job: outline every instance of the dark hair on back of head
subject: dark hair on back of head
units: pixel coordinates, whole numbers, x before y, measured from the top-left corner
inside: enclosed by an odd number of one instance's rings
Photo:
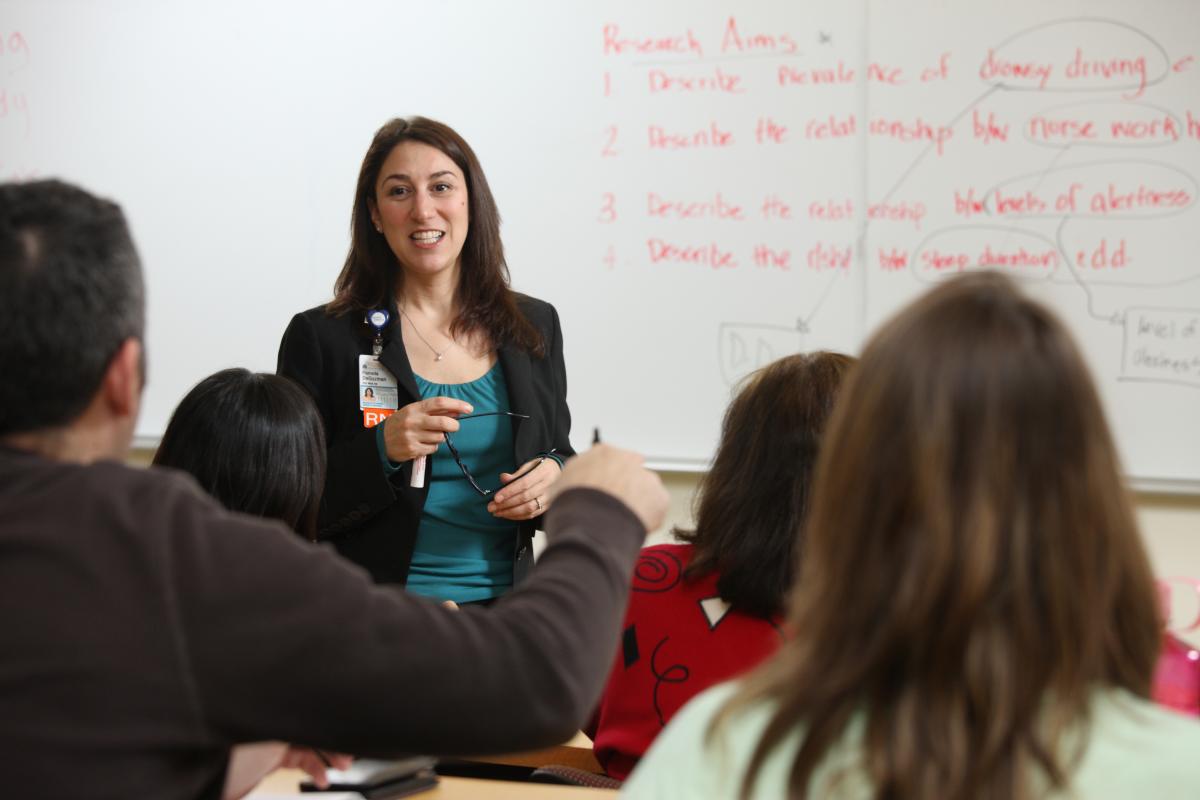
[[[29,182],[0,184],[0,313],[7,327],[0,339],[0,360],[7,375],[0,382],[0,436],[59,427],[78,417],[92,400],[114,355],[126,339],[143,337],[144,305],[140,263],[120,207],[58,180]]]
[[[309,395],[290,379],[266,373],[252,373],[244,369],[225,369],[203,380],[188,393],[175,410],[152,463],[190,472],[205,490],[230,510],[282,520],[307,539],[314,539],[325,470],[325,448],[322,421]]]
[[[712,466],[700,483],[696,504],[696,528],[691,531],[674,531],[677,537],[695,546],[686,575],[696,578],[714,571],[718,574],[717,588],[723,600],[745,612],[766,617],[780,612],[793,580],[814,467],[824,429],[841,381],[855,360],[839,353],[818,352],[784,357],[754,373],[729,406],[724,418],[721,440]]]

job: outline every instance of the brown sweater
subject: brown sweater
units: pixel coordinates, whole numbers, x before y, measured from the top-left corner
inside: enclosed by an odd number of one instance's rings
[[[5,797],[205,798],[218,796],[231,743],[278,739],[364,755],[383,755],[403,751],[452,754],[527,749],[563,741],[579,728],[598,695],[615,647],[631,572],[644,533],[635,515],[614,497],[590,489],[566,492],[548,515],[549,544],[528,582],[491,609],[454,612],[391,588],[373,585],[366,573],[325,549],[306,544],[280,525],[227,513],[179,473],[128,468],[119,464],[71,465],[0,449],[0,773]]]

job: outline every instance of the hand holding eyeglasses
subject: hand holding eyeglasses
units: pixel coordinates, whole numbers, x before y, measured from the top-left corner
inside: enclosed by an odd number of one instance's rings
[[[401,407],[384,422],[384,438],[387,456],[392,462],[402,462],[434,453],[445,438],[445,434],[456,432],[460,427],[455,417],[472,413],[473,408],[469,403],[449,397],[433,397]]]
[[[561,474],[561,469],[556,459],[540,457],[524,463],[513,473],[501,473],[500,477],[503,487],[496,491],[488,505],[488,511],[497,517],[517,521],[527,520],[541,515],[549,507],[548,491]]]

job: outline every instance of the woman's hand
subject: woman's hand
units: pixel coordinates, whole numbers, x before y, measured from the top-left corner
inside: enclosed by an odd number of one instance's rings
[[[433,397],[402,407],[384,421],[384,438],[387,457],[394,462],[409,461],[418,456],[426,456],[434,453],[448,432],[456,432],[460,427],[455,417],[471,413],[473,409],[469,403],[449,397]]]
[[[224,786],[221,796],[222,800],[236,800],[245,796],[268,774],[279,768],[288,749],[288,744],[281,742],[256,742],[237,745],[231,748]]]
[[[327,769],[345,770],[350,767],[354,760],[352,756],[324,750],[318,751],[313,748],[290,745],[284,755],[280,767],[299,769],[307,773],[318,788],[328,788],[329,782],[326,772]]]
[[[326,768],[347,769],[353,762],[353,756],[325,751],[318,752],[310,748],[278,742],[261,742],[238,745],[232,748],[221,800],[236,800],[245,796],[268,774],[280,768],[293,768],[302,770],[309,775],[318,787],[327,788],[329,783],[326,773]]]
[[[549,504],[547,492],[561,474],[561,468],[555,459],[547,457],[528,461],[513,473],[501,473],[499,477],[505,485],[493,495],[487,507],[489,512],[500,518],[516,521],[528,520],[544,513]],[[514,476],[522,476],[514,481]]]

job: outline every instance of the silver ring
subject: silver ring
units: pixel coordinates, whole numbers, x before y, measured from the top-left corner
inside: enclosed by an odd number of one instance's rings
[[[539,498],[535,496],[534,500],[536,505],[537,510],[541,510],[542,509],[542,505]]]

